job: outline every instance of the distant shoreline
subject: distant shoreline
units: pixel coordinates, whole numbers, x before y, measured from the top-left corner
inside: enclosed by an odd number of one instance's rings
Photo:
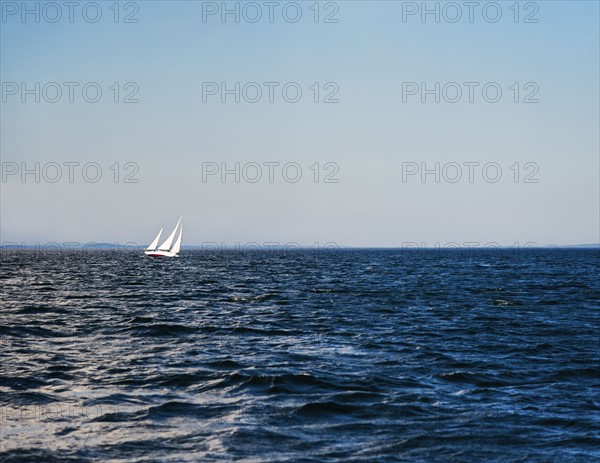
[[[191,251],[218,252],[237,252],[302,251],[358,251],[362,250],[369,251],[405,251],[409,252],[420,251],[498,251],[559,250],[595,250],[600,250],[600,244],[546,245],[537,246],[532,243],[525,245],[502,246],[495,243],[486,243],[485,245],[475,244],[471,246],[461,246],[456,243],[447,243],[434,246],[420,246],[416,243],[412,243],[402,246],[315,246],[300,245],[296,243],[289,243],[285,245],[261,245],[257,243],[249,243],[244,245],[227,243],[211,243],[206,245],[192,245],[182,246],[182,250]],[[23,251],[27,250],[50,251],[100,251],[104,250],[121,251],[140,251],[147,247],[135,244],[107,243],[97,243],[93,242],[85,243],[63,242],[33,243],[18,243],[12,242],[0,245],[0,251]]]

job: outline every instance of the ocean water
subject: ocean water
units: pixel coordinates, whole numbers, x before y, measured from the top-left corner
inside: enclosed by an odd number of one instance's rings
[[[6,251],[0,255],[0,462],[54,461],[150,462],[159,461],[342,462],[599,462],[600,436],[600,254],[598,250],[462,251],[342,250],[338,251],[184,252],[180,259],[153,260],[131,251],[66,252]]]

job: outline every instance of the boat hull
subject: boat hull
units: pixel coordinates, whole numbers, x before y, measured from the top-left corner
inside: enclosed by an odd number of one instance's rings
[[[145,251],[145,255],[149,257],[179,257],[177,253],[175,253],[168,251],[164,251],[156,250],[154,251]]]

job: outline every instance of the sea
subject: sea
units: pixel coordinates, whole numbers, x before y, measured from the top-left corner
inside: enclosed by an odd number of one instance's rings
[[[600,257],[599,249],[461,250],[388,249],[290,250],[274,249],[266,251],[183,251],[179,259],[151,259],[136,251],[3,251],[0,256],[0,461],[5,462],[425,462],[596,462],[600,460]]]

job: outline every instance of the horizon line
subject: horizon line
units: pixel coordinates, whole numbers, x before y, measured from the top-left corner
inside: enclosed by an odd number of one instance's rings
[[[296,242],[289,242],[284,244],[272,242],[259,243],[255,242],[239,243],[225,243],[208,242],[198,245],[182,245],[180,249],[191,250],[233,252],[264,251],[280,250],[284,251],[305,250],[330,251],[341,250],[477,250],[483,251],[490,250],[509,250],[566,249],[576,248],[583,249],[591,249],[600,248],[600,243],[554,244],[538,245],[532,241],[523,244],[503,245],[493,242],[483,244],[474,242],[466,242],[462,245],[456,242],[436,243],[432,246],[414,242],[406,242],[402,245],[340,245],[334,242],[330,242],[322,244],[303,245]],[[39,250],[69,250],[78,251],[117,250],[141,250],[146,249],[148,245],[141,245],[132,242],[126,243],[112,242],[91,242],[83,243],[66,241],[61,243],[54,241],[45,243],[37,242],[33,243],[21,242],[6,242],[0,244],[0,251]],[[465,243],[470,243],[470,246],[464,246]]]

